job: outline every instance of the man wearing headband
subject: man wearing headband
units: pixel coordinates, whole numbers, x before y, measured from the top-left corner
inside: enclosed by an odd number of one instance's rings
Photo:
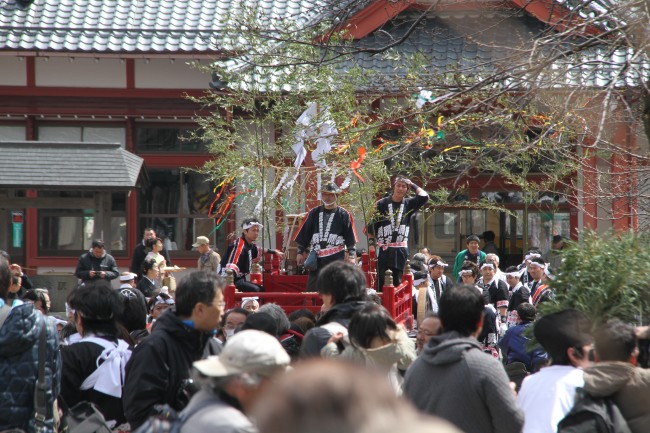
[[[465,261],[470,261],[478,265],[486,260],[486,255],[484,252],[479,250],[479,236],[472,234],[467,237],[466,240],[467,249],[460,251],[456,256],[452,273],[452,277],[455,281],[459,281],[459,273]]]
[[[531,302],[537,309],[538,303],[553,299],[554,295],[552,290],[546,282],[547,278],[546,272],[547,268],[545,261],[540,257],[533,257],[528,265],[528,270],[532,279],[529,285],[531,297]]]
[[[337,196],[341,191],[335,183],[331,182],[321,188],[321,198],[323,204],[312,209],[302,223],[293,240],[297,245],[297,262],[299,266],[304,264],[309,254],[309,249],[317,251],[316,268],[309,269],[309,277],[307,287],[311,292],[316,289],[315,285],[319,270],[328,264],[338,260],[345,260],[346,249],[348,253],[348,259],[354,264],[356,260],[356,247],[357,238],[352,215],[345,209],[337,204]]]
[[[521,273],[520,277],[522,284],[527,285],[532,281],[531,275],[529,273],[527,267],[531,260],[532,259],[538,257],[542,257],[541,250],[536,247],[530,247],[524,255],[524,258],[522,262],[518,267],[519,271],[525,271]]]
[[[377,287],[379,291],[384,284],[384,277],[386,270],[390,269],[393,274],[393,283],[396,287],[401,282],[403,270],[409,255],[408,242],[411,216],[423,206],[429,199],[429,194],[406,177],[396,177],[394,183],[392,194],[377,201],[375,216],[368,226],[368,236],[369,248],[373,250],[377,248]],[[405,198],[409,189],[413,190],[417,196],[410,198]]]
[[[259,298],[257,297],[243,297],[241,303],[241,308],[252,313],[256,312],[260,309]]]
[[[495,308],[499,315],[501,322],[505,324],[508,304],[508,287],[506,283],[500,280],[495,277],[497,267],[495,263],[490,261],[487,261],[481,265],[480,270],[482,277],[480,285],[483,289],[484,295],[490,304]]]
[[[518,317],[517,308],[521,303],[530,303],[530,291],[528,287],[523,285],[520,280],[520,272],[516,266],[511,266],[506,269],[505,275],[509,288],[510,298],[507,310],[507,317],[506,321],[508,328],[509,328],[517,324]]]
[[[444,275],[444,271],[448,264],[444,262],[440,256],[432,255],[429,260],[428,265],[430,283],[427,292],[428,294],[426,311],[430,311],[434,313],[438,313],[438,307],[440,298],[443,292],[448,288],[452,286],[452,282]]]
[[[252,264],[260,261],[265,252],[277,254],[281,259],[284,255],[281,251],[270,249],[265,249],[255,244],[263,225],[255,218],[247,218],[241,223],[242,231],[242,236],[229,245],[221,261],[221,269],[224,276],[226,269],[230,269],[234,272],[235,284],[236,288],[242,292],[259,292],[263,290],[263,287],[246,280],[246,276],[250,274]]]

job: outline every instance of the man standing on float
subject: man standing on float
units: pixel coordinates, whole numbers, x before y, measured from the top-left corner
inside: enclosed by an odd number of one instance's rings
[[[422,207],[429,199],[429,194],[406,177],[397,177],[394,182],[392,195],[379,200],[376,204],[375,214],[368,226],[368,234],[369,250],[377,250],[377,290],[381,290],[384,283],[384,275],[389,268],[393,274],[393,283],[396,287],[401,282],[403,270],[409,255],[408,242],[411,215]],[[405,198],[410,187],[417,195],[411,198]]]
[[[328,183],[321,190],[321,199],[323,204],[310,210],[307,216],[303,221],[294,239],[297,245],[297,266],[304,265],[309,271],[307,291],[316,291],[315,283],[320,269],[333,261],[345,259],[346,249],[350,260],[353,264],[357,256],[355,248],[357,240],[353,219],[350,213],[342,207],[337,205],[337,196],[341,191],[335,183]],[[314,256],[314,260],[308,259],[310,253]]]

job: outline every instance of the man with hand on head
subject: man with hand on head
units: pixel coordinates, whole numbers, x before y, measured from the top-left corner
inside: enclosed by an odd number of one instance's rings
[[[235,287],[242,292],[258,292],[263,291],[263,287],[259,285],[246,280],[251,271],[252,264],[260,261],[265,252],[277,255],[281,258],[285,255],[281,251],[270,249],[264,249],[255,243],[263,226],[256,218],[247,218],[241,223],[242,233],[239,238],[229,245],[221,261],[221,271],[224,276],[227,269],[234,271]]]
[[[381,290],[384,283],[385,272],[390,269],[393,275],[393,284],[396,286],[401,283],[403,270],[409,256],[408,241],[411,216],[423,206],[429,199],[428,193],[409,179],[405,177],[400,176],[395,178],[392,194],[376,202],[376,213],[368,226],[368,239],[370,251],[377,249],[377,290]],[[409,188],[416,193],[415,197],[406,198]]]
[[[299,228],[297,233],[293,240],[297,245],[297,266],[304,265],[309,272],[307,290],[314,291],[320,269],[333,262],[345,259],[346,249],[349,261],[354,264],[356,260],[356,247],[357,238],[352,215],[345,209],[337,204],[338,195],[342,192],[335,183],[331,182],[322,187],[321,192],[322,205],[315,207],[311,209]],[[307,260],[310,254],[316,258],[315,260]]]

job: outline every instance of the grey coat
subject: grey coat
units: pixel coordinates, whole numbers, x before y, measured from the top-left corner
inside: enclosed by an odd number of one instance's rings
[[[186,420],[181,429],[181,433],[211,432],[212,433],[258,433],[257,429],[246,415],[236,408],[224,402],[215,393],[205,390],[200,390],[192,399],[184,411],[192,411],[192,409],[206,400],[211,400],[213,403],[200,409]]]
[[[482,352],[479,342],[474,337],[463,337],[455,332],[448,332],[431,339],[420,356],[407,371],[403,387],[405,396],[411,400],[421,411],[444,418],[454,424],[466,433],[520,433],[524,420],[523,414],[518,407],[514,394],[509,385],[509,380],[501,363],[491,356]]]

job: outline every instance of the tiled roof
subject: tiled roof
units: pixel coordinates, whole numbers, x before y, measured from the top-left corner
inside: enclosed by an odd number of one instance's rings
[[[324,7],[332,0],[82,0],[37,0],[25,7],[15,0],[2,0],[0,4],[0,50],[53,51],[119,53],[142,53],[215,52],[220,50],[220,31],[229,24],[230,17],[236,15],[238,11],[256,9],[267,23],[288,18],[298,24],[311,22],[335,12],[331,7]]]
[[[138,181],[143,163],[143,159],[123,149],[117,144],[81,143],[62,143],[26,141],[22,142],[0,142],[0,152],[3,156],[0,160],[0,188],[65,188],[77,190],[125,190],[134,188]]]

